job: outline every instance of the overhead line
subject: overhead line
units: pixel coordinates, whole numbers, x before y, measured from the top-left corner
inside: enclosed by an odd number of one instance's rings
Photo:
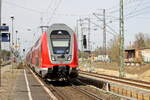
[[[50,7],[51,8],[52,5],[54,0],[50,0],[50,2],[46,10],[47,13]],[[56,1],[57,0],[55,0],[55,1]]]
[[[102,27],[101,26],[94,23],[95,22],[89,21],[96,26],[101,28],[102,29],[104,28]],[[116,34],[114,34],[114,33],[107,30],[105,31],[113,35],[114,36],[116,36]]]
[[[7,4],[8,4],[12,6],[13,6],[27,10],[33,12],[39,13],[43,13],[43,11],[38,10],[30,8],[29,8],[22,6],[19,5],[11,2],[5,1],[3,2]]]
[[[134,15],[129,16],[125,19],[128,20],[130,18],[132,18],[142,15],[146,13],[146,14],[150,14],[146,12],[140,12],[142,13],[137,13]],[[150,11],[149,10],[149,12],[150,12]]]
[[[140,0],[139,4],[130,12],[128,13],[131,14],[139,8],[143,2],[143,0]]]
[[[146,2],[143,1],[145,0],[135,0],[137,1],[133,0],[135,1],[131,3],[132,2],[127,1],[126,6],[125,4],[127,10],[128,8],[128,6],[134,3],[138,2],[136,3],[140,2],[144,2],[142,5],[149,3],[147,2]],[[119,12],[119,8],[112,8],[114,7],[110,8],[109,14],[110,12],[110,14]],[[118,6],[117,5],[117,7],[118,7]],[[130,8],[131,8],[131,7],[130,6]],[[129,5],[128,5],[128,4],[129,4]]]
[[[56,12],[56,11],[59,7],[62,1],[63,0],[59,0],[58,5],[57,4],[53,12],[51,17],[47,23],[46,25],[48,25],[51,21]]]
[[[53,15],[50,13],[52,13],[54,9],[52,8],[55,8],[57,3],[57,0],[52,0],[55,2],[51,2],[49,5],[46,11],[47,14],[51,16]],[[51,5],[51,9],[48,9],[50,7]],[[47,17],[49,17],[48,15]],[[50,10],[52,11],[49,11]]]
[[[52,10],[53,3],[54,5],[56,1],[57,2],[56,0],[55,1],[54,3],[54,0],[50,0],[50,1],[46,9],[46,13],[45,11],[47,17],[49,17],[48,13],[50,13],[49,10]],[[43,18],[43,16],[40,17]]]
[[[142,11],[144,11],[146,9],[150,8],[150,5],[148,6],[138,10],[131,14],[128,14],[126,18],[126,19],[132,16],[136,16],[142,14]],[[139,12],[140,14],[138,14]],[[141,13],[140,13],[140,12],[141,12]]]
[[[107,24],[105,25],[112,31],[117,34],[119,34]],[[94,15],[101,21],[104,21],[100,18],[95,14]]]

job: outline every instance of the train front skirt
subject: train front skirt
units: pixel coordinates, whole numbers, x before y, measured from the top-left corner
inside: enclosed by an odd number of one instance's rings
[[[70,79],[77,78],[78,74],[78,72],[77,68],[72,68],[68,66],[55,66],[51,68],[43,68],[42,70],[42,67],[40,72],[39,70],[39,73],[42,77],[46,79],[57,80],[63,80],[61,79],[65,80]]]

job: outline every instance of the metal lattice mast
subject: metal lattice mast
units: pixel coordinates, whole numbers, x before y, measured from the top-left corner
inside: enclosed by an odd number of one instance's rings
[[[76,30],[77,42],[79,40],[78,31],[78,21],[80,20],[77,20],[76,23]]]
[[[0,0],[0,27],[1,25],[1,12],[2,0]],[[0,65],[0,88],[1,86],[1,64]],[[0,42],[0,51],[1,49],[1,40]],[[1,63],[1,59],[0,58],[0,63]],[[1,32],[0,30],[0,34],[1,36]]]
[[[1,23],[2,11],[2,0],[0,0],[0,25],[1,27]],[[1,40],[0,42],[0,51],[1,49]],[[1,30],[0,33],[1,35]]]
[[[90,19],[89,17],[88,20],[88,46],[89,52],[91,48],[90,47],[90,35],[91,31],[90,24],[91,26]]]
[[[82,45],[83,41],[83,28],[82,23],[82,19],[79,20],[80,22],[81,34],[81,51],[83,51],[83,43]]]
[[[106,19],[105,17],[106,13],[105,15],[106,12],[104,8],[103,11],[103,51],[106,58]]]
[[[123,71],[125,71],[124,58],[124,0],[120,0],[120,64],[119,75],[120,77],[124,77],[125,76],[125,72]]]

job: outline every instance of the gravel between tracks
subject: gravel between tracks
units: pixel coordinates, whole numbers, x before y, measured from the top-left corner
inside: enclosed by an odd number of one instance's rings
[[[70,82],[56,82],[58,81],[51,83],[52,82],[48,83],[51,84],[60,91],[64,93],[65,95],[65,97],[66,95],[68,99],[71,100],[96,100],[90,97],[85,94],[81,93],[79,90],[72,88],[72,86],[68,83]],[[77,85],[80,87],[89,87],[87,86]]]

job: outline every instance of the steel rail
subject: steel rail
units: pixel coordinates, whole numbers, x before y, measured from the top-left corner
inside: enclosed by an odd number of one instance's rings
[[[117,82],[129,85],[137,87],[148,90],[150,90],[150,82],[147,82],[135,80],[124,78],[122,78],[114,76],[100,74],[94,73],[90,73],[85,71],[81,71],[78,73],[85,75],[91,76],[99,78],[104,79],[108,81]]]
[[[70,98],[66,95],[65,95],[64,91],[63,91],[60,89],[56,87],[51,84],[50,85],[48,81],[46,81],[37,74],[36,74],[38,77],[47,88],[60,100],[71,100],[71,98]],[[90,97],[95,98],[98,100],[104,100],[102,98],[98,96],[93,93],[91,93],[83,89],[77,87],[70,82],[68,83],[71,85],[71,89],[72,88],[79,91],[83,94]],[[32,69],[28,67],[27,67],[27,69]]]
[[[132,81],[137,83],[141,83],[141,84],[150,86],[150,82],[139,80],[131,79],[127,78],[123,78],[115,76],[114,76],[103,74],[91,72],[91,73],[96,74],[103,76],[112,77],[112,78],[121,79],[129,81]],[[80,71],[83,72],[87,72],[85,71]]]
[[[39,79],[44,85],[45,86],[58,98],[60,99],[58,100],[62,99],[60,100],[70,100],[70,98],[68,97],[61,91],[52,85],[49,84],[48,81],[44,80],[41,76],[40,78],[40,75],[34,72],[30,67],[26,67],[27,70],[31,71],[32,71],[36,74]],[[30,69],[31,69],[32,70],[30,70]]]
[[[55,87],[52,85],[47,85],[47,86],[54,94],[55,95],[56,94],[58,96],[55,96],[59,98],[59,100],[61,99],[62,100],[71,100],[71,98],[70,98],[67,96],[66,96],[64,92],[60,90],[56,87]]]
[[[88,91],[84,89],[80,88],[76,86],[71,82],[69,82],[72,87],[73,88],[88,96],[93,98],[94,99],[101,100],[105,100],[99,96],[95,95],[97,94],[91,93]]]

